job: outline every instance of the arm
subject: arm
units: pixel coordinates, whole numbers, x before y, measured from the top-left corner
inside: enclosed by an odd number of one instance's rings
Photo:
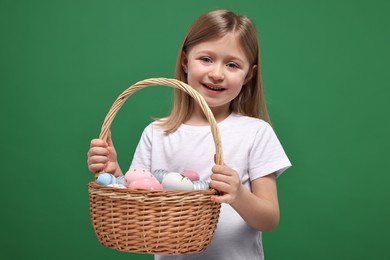
[[[252,192],[242,185],[238,175],[234,170],[224,165],[215,165],[213,168],[212,180],[210,186],[222,192],[223,195],[219,196],[213,196],[211,200],[221,203],[227,203],[231,205],[250,226],[260,231],[269,232],[273,230],[278,226],[280,217],[279,206],[277,194],[276,178],[275,174],[270,174],[266,176],[256,179],[251,182],[252,188]]]

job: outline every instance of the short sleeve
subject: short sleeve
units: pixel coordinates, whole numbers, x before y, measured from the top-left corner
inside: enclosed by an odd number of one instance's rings
[[[277,177],[284,172],[287,168],[291,167],[291,163],[286,154],[282,146],[273,129],[269,124],[264,122],[257,132],[254,141],[252,148],[250,152],[249,161],[249,175],[251,180],[268,175],[275,172]]]

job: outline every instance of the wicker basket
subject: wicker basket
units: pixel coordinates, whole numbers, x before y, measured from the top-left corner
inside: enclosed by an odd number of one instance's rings
[[[119,251],[169,255],[198,253],[206,249],[211,242],[219,218],[220,204],[211,202],[210,196],[218,193],[214,189],[199,191],[170,191],[166,190],[156,191],[121,189],[99,185],[94,181],[89,183],[90,213],[93,227],[100,244]],[[137,91],[149,86],[168,86],[180,89],[189,94],[200,105],[210,124],[216,151],[216,164],[223,164],[223,158],[219,131],[212,113],[201,95],[188,85],[178,80],[162,78],[155,78],[141,81],[133,85],[123,92],[115,101],[106,117],[101,130],[100,139],[107,140],[107,135],[113,119],[128,97]]]

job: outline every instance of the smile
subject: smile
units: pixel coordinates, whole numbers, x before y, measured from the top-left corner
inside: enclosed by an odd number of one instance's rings
[[[215,91],[222,91],[226,89],[218,86],[217,86],[209,84],[202,84],[205,88]]]

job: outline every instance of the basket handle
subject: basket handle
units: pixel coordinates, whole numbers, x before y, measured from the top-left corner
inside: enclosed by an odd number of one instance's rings
[[[223,155],[220,134],[216,121],[211,111],[203,97],[195,90],[187,84],[181,81],[175,79],[163,78],[150,78],[138,82],[131,86],[122,93],[114,102],[105,118],[104,122],[102,126],[99,138],[105,141],[107,141],[108,132],[113,121],[117,113],[120,109],[129,96],[142,89],[146,87],[153,86],[167,86],[179,89],[185,92],[191,96],[200,106],[208,121],[210,125],[211,131],[215,145],[216,154],[215,161],[217,165],[223,165]]]

